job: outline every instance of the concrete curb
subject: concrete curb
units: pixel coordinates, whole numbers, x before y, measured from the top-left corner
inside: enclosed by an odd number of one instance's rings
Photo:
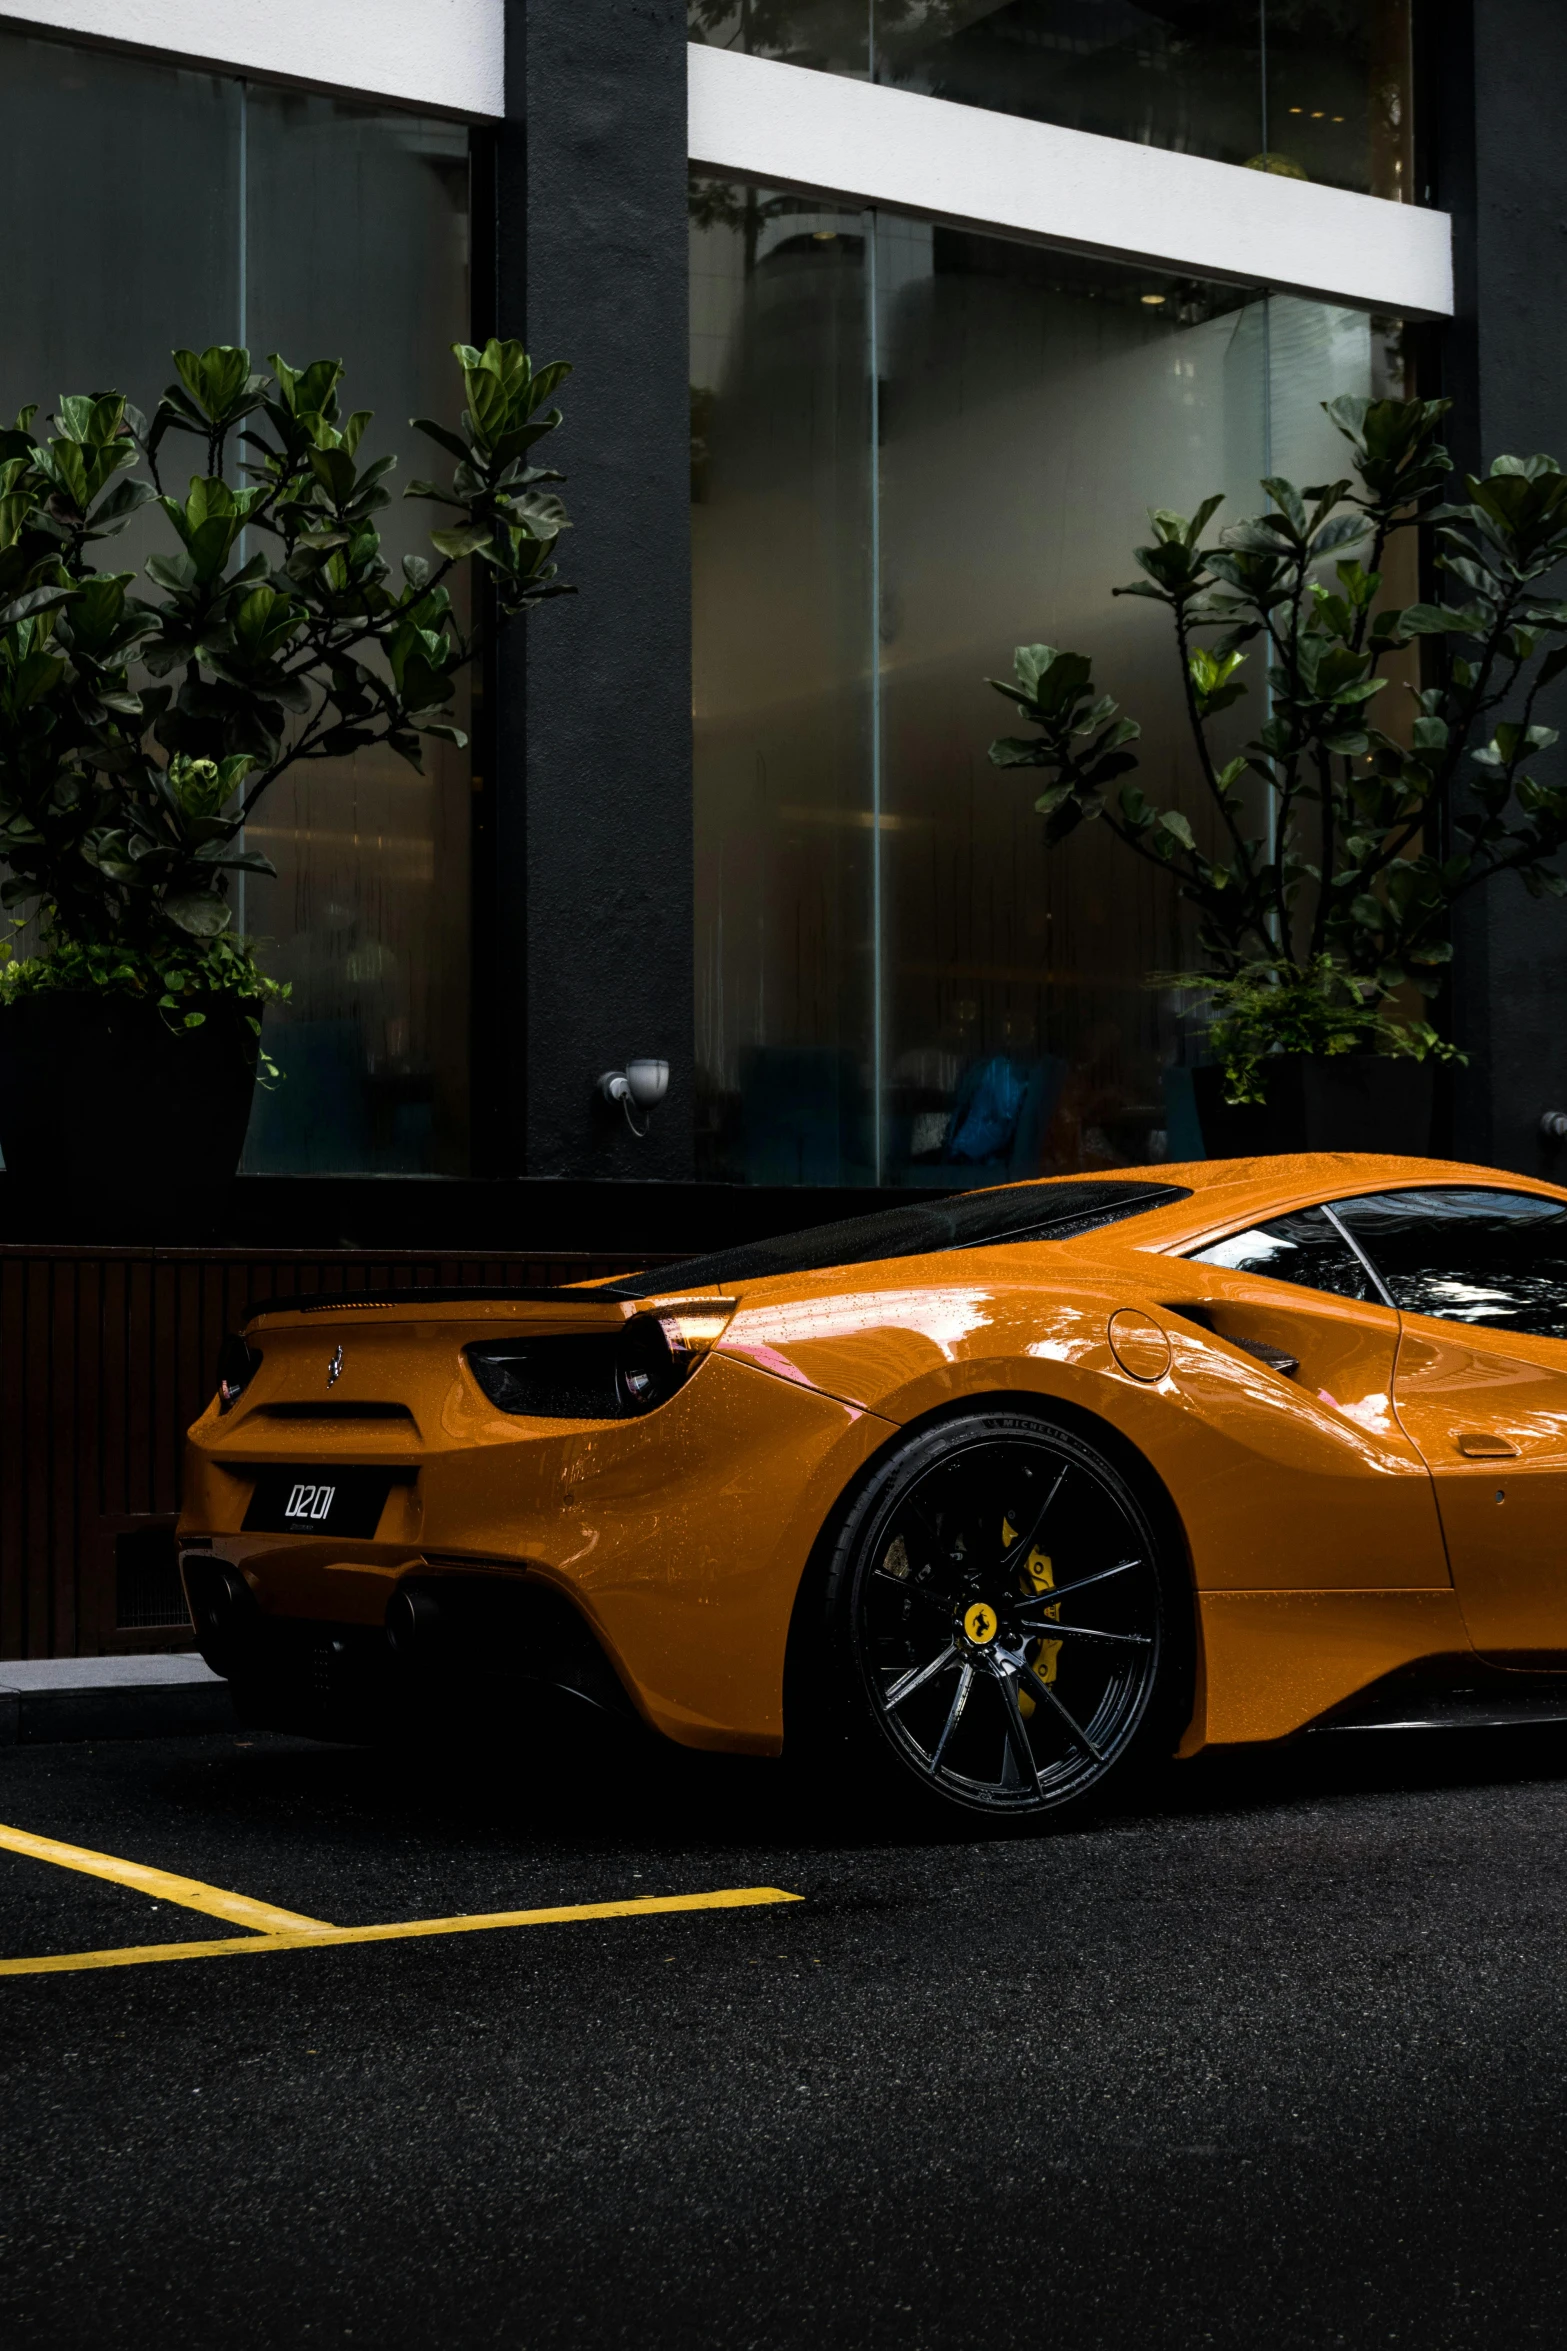
[[[228,1686],[194,1654],[54,1660],[0,1661],[0,1747],[71,1741],[187,1736],[235,1729],[236,1719]]]

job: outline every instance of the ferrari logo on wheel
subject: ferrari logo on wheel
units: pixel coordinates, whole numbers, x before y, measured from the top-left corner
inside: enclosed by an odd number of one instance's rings
[[[988,1603],[976,1602],[969,1607],[963,1619],[964,1629],[969,1640],[977,1646],[984,1646],[994,1638],[998,1628],[996,1615]]]

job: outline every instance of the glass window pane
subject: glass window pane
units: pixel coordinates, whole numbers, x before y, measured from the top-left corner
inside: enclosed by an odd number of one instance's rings
[[[1274,295],[1269,300],[1268,398],[1271,470],[1300,486],[1339,480],[1350,470],[1347,445],[1324,410],[1340,394],[1404,400],[1414,389],[1403,320],[1290,296]],[[1422,676],[1420,648],[1418,642],[1382,660],[1380,673],[1386,681],[1377,703],[1377,723],[1405,742]],[[1394,534],[1383,550],[1381,602],[1389,606],[1413,605],[1421,596],[1419,538],[1414,530]]]
[[[173,348],[235,341],[240,331],[242,262],[238,207],[241,93],[238,81],[0,30],[0,203],[10,227],[3,274],[5,333],[0,339],[0,417],[8,424],[23,405],[39,406],[35,429],[46,436],[62,395],[115,388],[149,416],[174,376]],[[101,568],[137,574],[153,550],[169,551],[172,533],[154,508],[95,551]],[[36,953],[43,942],[35,919],[13,941],[19,954]],[[174,440],[187,472],[197,469],[197,443]],[[44,158],[70,158],[56,169]]]
[[[23,404],[39,405],[36,429],[45,432],[61,395],[111,388],[122,391],[149,417],[174,376],[173,348],[235,341],[240,331],[243,270],[238,207],[242,90],[236,80],[0,31],[0,196],[13,229],[3,274],[6,332],[0,340],[0,417],[8,424]],[[98,550],[104,568],[139,573],[149,554],[169,546],[168,525],[154,509]],[[40,155],[84,158],[66,172],[40,171]],[[195,470],[197,444],[175,437],[186,471]],[[29,952],[38,942],[30,929],[20,947]]]
[[[1257,0],[1112,0],[875,0],[875,78],[943,98],[1140,143],[1260,167],[1264,144],[1261,15]]]
[[[1187,739],[1181,670],[1164,610],[1112,592],[1133,577],[1153,506],[1190,512],[1216,488],[1241,501],[1263,471],[1264,305],[1243,292],[1074,258],[1022,244],[882,216],[878,232],[882,745],[883,1181],[947,1185],[1127,1164],[1161,1156],[1168,1118],[1161,1072],[1178,1047],[1173,1000],[1147,987],[1148,974],[1190,966],[1191,926],[1171,884],[1095,824],[1048,850],[1034,805],[1042,778],[990,764],[989,742],[1018,729],[986,678],[1009,676],[1013,645],[1037,640],[1093,654],[1098,682],[1142,722],[1149,796],[1184,809],[1206,845],[1212,822]],[[1225,757],[1257,721],[1246,700],[1214,732]]]
[[[865,79],[868,73],[870,50],[870,0],[686,0],[690,40]]]
[[[62,393],[119,388],[149,415],[173,374],[173,347],[235,340],[240,325],[238,187],[240,86],[232,80],[7,32],[0,33],[0,198],[9,227],[4,275],[5,333],[0,342],[0,412],[7,423],[24,402],[38,402],[46,416]],[[109,543],[117,565],[129,540]]]
[[[1267,51],[1267,143],[1270,169],[1301,178],[1400,201],[1415,201],[1411,113],[1411,0],[1265,0]]]
[[[759,1182],[853,1183],[873,1179],[873,1010],[871,412],[867,335],[867,219],[821,203],[698,178],[692,194],[692,435],[698,1171],[706,1177]]]
[[[275,976],[292,983],[292,1001],[268,1020],[266,1041],[284,1076],[274,1091],[259,1093],[244,1162],[247,1172],[464,1172],[467,1157],[470,790],[468,752],[426,740],[423,775],[383,750],[294,768],[271,790],[246,838],[278,867],[278,879],[248,879],[243,916]],[[323,355],[344,358],[347,407],[374,410],[363,453],[399,452],[380,523],[387,559],[423,550],[435,507],[401,498],[403,484],[446,463],[407,423],[417,413],[455,422],[461,390],[449,346],[468,334],[468,137],[463,126],[251,85],[247,111],[247,337],[259,358],[275,350],[296,366]]]
[[[468,141],[462,126],[322,99],[0,32],[0,182],[16,232],[5,279],[8,330],[0,356],[0,411],[113,384],[149,413],[172,376],[172,347],[248,341],[257,357],[343,355],[352,403],[377,410],[370,441],[400,451],[404,479],[429,462],[411,443],[408,416],[455,408],[450,342],[467,334]],[[286,1081],[259,1097],[244,1162],[248,1170],[462,1170],[466,1166],[469,794],[467,756],[442,745],[427,751],[425,777],[384,756],[311,766],[278,784],[246,837],[280,867],[277,881],[245,876],[237,892],[236,919],[261,942],[264,965],[295,991],[266,1038]],[[382,525],[392,559],[420,544],[431,509],[393,499]],[[144,516],[106,552],[115,565],[136,569],[163,537],[160,521]],[[199,462],[194,443],[167,443],[163,464],[175,482]],[[35,161],[46,150],[76,157],[72,171],[41,179]]]
[[[1375,1296],[1364,1266],[1321,1208],[1312,1208],[1254,1227],[1193,1253],[1193,1261],[1276,1278],[1318,1291],[1366,1302]]]
[[[1406,396],[1403,324],[1399,320],[1298,297],[1274,295],[1269,305],[1269,404],[1272,469],[1300,485],[1341,479],[1349,471],[1347,443],[1325,412],[1325,404],[1344,394],[1400,398]]]
[[[1394,1302],[1405,1311],[1445,1320],[1552,1338],[1567,1338],[1567,1207],[1550,1199],[1477,1187],[1454,1186],[1367,1196],[1335,1204],[1335,1211],[1376,1266]]]
[[[1016,643],[1042,641],[1091,653],[1099,682],[1142,724],[1140,785],[1216,848],[1215,820],[1189,746],[1181,668],[1164,611],[1113,592],[1132,578],[1150,507],[1191,512],[1216,489],[1229,493],[1225,519],[1256,510],[1268,460],[1309,483],[1343,463],[1320,403],[1340,392],[1389,390],[1398,360],[1397,326],[1336,309],[699,177],[692,198],[697,963],[703,1171],[745,1181],[861,1181],[939,1189],[1159,1160],[1182,1105],[1170,1064],[1191,1057],[1182,1000],[1149,976],[1192,968],[1193,925],[1167,874],[1139,862],[1098,825],[1047,851],[1031,773],[994,769],[987,748],[1010,720],[985,680],[1007,674]],[[1229,759],[1262,721],[1254,659],[1245,697],[1210,729],[1215,756]]]
[[[1403,201],[1413,201],[1411,0],[686,0],[691,40],[891,84],[965,104]]]

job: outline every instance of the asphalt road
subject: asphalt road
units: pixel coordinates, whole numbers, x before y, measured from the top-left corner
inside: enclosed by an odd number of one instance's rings
[[[1562,2340],[1567,2268],[1567,1741],[1539,1733],[1314,1742],[1182,1766],[1141,1810],[1066,1835],[942,1841],[802,1806],[768,1766],[565,1752],[545,1771],[500,1753],[402,1762],[272,1739],[14,1749],[0,1757],[0,1819],[345,1925],[763,1884],[804,1895],[797,1905],[587,1922],[0,1980],[0,2341],[27,2346],[650,2346],[1160,2346],[1509,2345]],[[15,1957],[238,1933],[127,1889],[0,1851],[0,1950]]]

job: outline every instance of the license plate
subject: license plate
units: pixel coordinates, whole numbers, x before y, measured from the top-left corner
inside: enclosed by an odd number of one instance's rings
[[[243,1524],[245,1532],[298,1533],[367,1539],[374,1537],[393,1480],[387,1472],[370,1469],[310,1468],[269,1468],[259,1472]]]

